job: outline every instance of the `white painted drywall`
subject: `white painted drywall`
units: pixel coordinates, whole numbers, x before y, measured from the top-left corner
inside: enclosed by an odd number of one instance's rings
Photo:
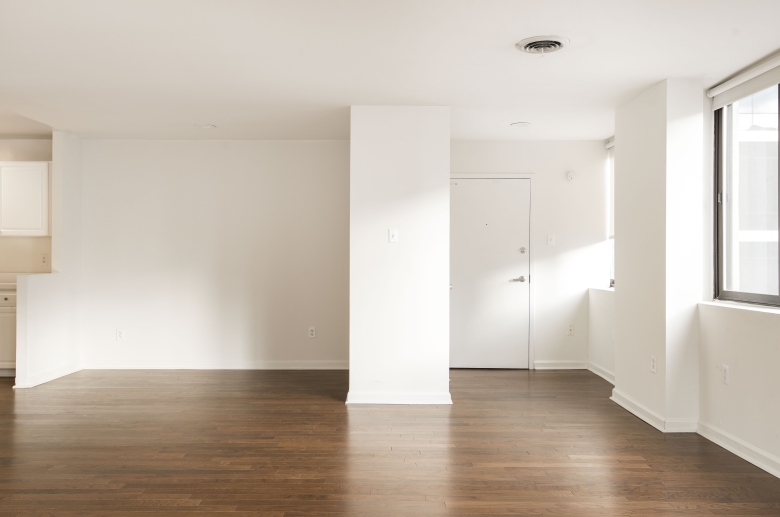
[[[699,343],[698,304],[702,299],[702,269],[701,252],[703,244],[703,198],[704,184],[702,173],[704,162],[701,150],[704,146],[704,109],[705,87],[700,79],[667,79],[666,84],[667,91],[666,166],[666,195],[665,199],[666,223],[666,267],[665,271],[666,307],[666,414],[667,427],[672,428],[678,423],[693,431],[698,420],[699,391]]]
[[[0,273],[16,274],[23,273],[51,273],[51,262],[44,264],[42,260],[42,254],[51,257],[52,249],[52,237],[34,237],[0,236]]]
[[[631,397],[656,414],[663,415],[665,410],[665,263],[666,221],[665,211],[666,133],[666,85],[662,81],[617,110],[616,116],[615,177],[615,259],[616,353],[615,360],[616,388]],[[649,369],[651,354],[657,358],[657,373],[653,374]]]
[[[703,136],[703,86],[700,81],[669,79],[657,84],[617,110],[615,143],[615,271],[616,343],[614,400],[664,431],[694,431],[698,417],[698,335],[696,308],[701,298],[702,263],[701,259]],[[656,374],[650,371],[651,356],[657,357]]]
[[[607,152],[602,141],[452,141],[452,173],[533,173],[532,211],[534,276],[530,281],[535,282],[535,329],[533,339],[536,368],[588,368],[588,288],[609,285],[609,265],[607,236],[606,167]],[[547,234],[556,234],[556,244],[548,247]],[[574,324],[574,336],[567,336],[568,324]],[[575,180],[569,181],[566,176],[567,171],[575,171]]]
[[[86,368],[184,368],[217,369],[290,368],[347,368],[348,328],[349,143],[345,141],[204,141],[84,140],[84,186],[84,289],[83,336]],[[116,329],[125,330],[125,341],[116,340]],[[316,338],[308,339],[308,327],[316,326]]]
[[[52,161],[52,139],[6,139],[0,138],[0,161]]]
[[[80,350],[82,268],[82,187],[81,164],[82,155],[81,142],[77,137],[56,131],[53,135],[52,168],[52,223],[53,261],[56,255],[58,273],[17,276],[17,320],[16,387],[30,387],[81,369]]]
[[[451,403],[449,391],[449,233],[450,113],[447,107],[391,107],[361,106],[351,109],[350,175],[350,387],[347,403]],[[389,243],[388,229],[398,229],[398,243]]]
[[[589,322],[588,369],[599,375],[614,384],[615,380],[615,309],[614,300],[615,296],[614,289],[604,288],[589,288],[589,304],[588,308]]]
[[[780,377],[777,371],[780,360],[780,310],[747,305],[703,303],[699,305],[700,357],[700,408],[699,433],[775,475],[780,477],[780,412],[776,408],[780,397]],[[724,384],[721,378],[723,364],[729,367],[729,384]]]

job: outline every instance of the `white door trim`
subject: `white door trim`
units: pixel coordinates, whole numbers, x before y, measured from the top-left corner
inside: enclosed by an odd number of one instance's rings
[[[477,174],[451,173],[450,179],[530,179],[530,203],[529,240],[530,244],[529,257],[529,272],[530,277],[529,288],[530,293],[529,338],[529,358],[528,369],[535,369],[535,286],[537,282],[534,265],[535,249],[535,238],[534,223],[535,219],[534,188],[534,173],[515,173],[507,174],[495,173]]]

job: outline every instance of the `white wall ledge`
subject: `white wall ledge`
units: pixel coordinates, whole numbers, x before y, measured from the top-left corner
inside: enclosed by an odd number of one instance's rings
[[[590,289],[603,291],[610,292],[614,292],[614,287],[590,287]]]
[[[699,302],[699,305],[703,305],[726,308],[756,312],[760,312],[780,315],[780,307],[776,307],[766,306],[741,302],[724,301],[718,300],[714,300],[712,301],[705,301]]]

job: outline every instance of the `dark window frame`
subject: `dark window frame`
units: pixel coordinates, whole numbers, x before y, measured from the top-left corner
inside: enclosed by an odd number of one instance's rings
[[[724,272],[720,269],[724,261],[724,213],[722,200],[724,191],[725,171],[723,160],[723,115],[726,108],[725,105],[714,112],[714,170],[715,176],[714,201],[715,215],[714,236],[715,242],[714,265],[714,298],[718,300],[750,303],[771,306],[780,306],[780,295],[773,295],[750,293],[726,290],[722,287],[725,283]],[[778,165],[780,168],[780,141],[778,147]],[[780,181],[778,181],[778,199],[780,203]],[[778,210],[778,228],[780,228],[780,210]],[[777,90],[780,104],[780,86]],[[779,129],[780,131],[780,113],[778,113]],[[778,267],[780,276],[780,260],[778,260]]]

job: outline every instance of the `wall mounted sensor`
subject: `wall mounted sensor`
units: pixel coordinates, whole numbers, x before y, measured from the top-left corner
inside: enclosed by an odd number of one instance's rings
[[[575,179],[575,175],[573,171],[570,171],[566,173],[566,176],[569,181],[573,181]]]

